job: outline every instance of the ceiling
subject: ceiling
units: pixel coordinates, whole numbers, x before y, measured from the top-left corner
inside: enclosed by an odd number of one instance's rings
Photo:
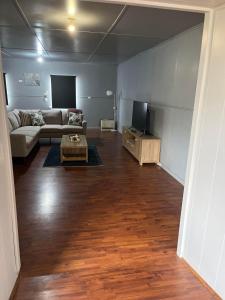
[[[2,53],[4,57],[36,58],[41,55],[47,60],[52,60],[82,62],[96,62],[119,63],[140,52],[150,48],[189,28],[201,23],[204,19],[204,15],[199,13],[185,12],[169,10],[108,3],[70,0],[0,0],[0,36],[2,48]],[[71,24],[76,26],[76,32],[69,32],[67,28]]]

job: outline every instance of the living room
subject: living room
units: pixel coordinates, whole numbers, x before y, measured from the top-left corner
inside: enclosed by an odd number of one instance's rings
[[[29,38],[20,50],[20,40],[16,46],[14,39],[11,46],[8,40],[3,50],[7,55],[3,55],[3,69],[6,79],[8,102],[8,111],[25,109],[48,110],[54,108],[77,108],[82,110],[88,128],[99,128],[103,119],[109,120],[113,119],[121,134],[124,126],[131,126],[132,118],[133,100],[151,103],[151,133],[161,139],[161,166],[165,169],[180,182],[184,184],[188,150],[191,128],[202,36],[204,16],[200,14],[157,10],[157,17],[152,18],[155,10],[135,7],[128,7],[115,26],[114,32],[108,37],[109,41],[103,42],[96,54],[92,34],[89,42],[83,41],[83,33],[65,32],[64,28],[55,35],[56,24],[49,18],[52,29],[48,30],[56,43],[50,48],[51,39],[47,36],[46,27],[42,38],[47,47],[41,50],[39,55],[35,50],[25,50],[33,47]],[[125,7],[101,5],[94,4],[95,10],[100,11],[104,8],[104,18],[108,20],[104,27],[110,27],[109,11],[114,11],[110,16],[112,21]],[[30,74],[36,75],[40,78],[37,86],[27,85],[25,77]],[[80,16],[94,7],[86,2],[86,6],[80,8]],[[71,41],[74,37],[80,42],[79,47],[75,47],[75,53],[68,52],[74,47]],[[133,21],[135,14],[139,19],[142,15],[143,21],[137,29]],[[161,29],[146,29],[146,21],[149,22],[147,28],[158,28],[162,21],[168,23]],[[54,87],[56,90],[55,95],[52,85],[53,76],[58,76],[59,80]],[[72,98],[68,88],[70,83],[64,82],[67,78],[72,80]],[[35,19],[37,14],[30,17],[35,25],[39,21]],[[87,32],[93,32],[96,28],[89,27]],[[91,56],[94,58],[87,64],[86,59]],[[112,96],[107,96],[107,91],[111,91]],[[73,90],[74,86],[73,81],[75,79],[75,93]],[[114,119],[114,112],[113,108],[117,108]],[[26,14],[30,13],[28,5]],[[120,42],[112,39],[120,38]],[[14,156],[21,156],[16,152]],[[118,103],[114,104],[115,97]],[[101,28],[100,33],[106,29]],[[177,22],[171,23],[176,18]],[[182,122],[182,126],[176,126]],[[39,10],[44,8],[40,5]],[[170,79],[173,73],[174,78]],[[124,36],[125,32],[129,36]],[[38,35],[39,40],[42,35]],[[40,130],[45,130],[45,126]]]
[[[196,101],[200,89],[199,85],[205,51],[204,45],[208,23],[207,10],[196,6],[183,9],[175,6],[146,6],[117,3],[78,1],[40,1],[17,0],[0,2],[0,16],[2,68],[4,82],[2,121],[6,120],[8,135],[2,132],[1,140],[8,139],[6,144],[11,180],[12,200],[10,209],[14,215],[7,219],[6,209],[1,211],[7,225],[13,218],[13,231],[9,240],[4,242],[11,251],[5,261],[11,262],[10,254],[15,255],[15,265],[3,269],[10,274],[4,281],[4,291],[0,299],[8,299],[10,294],[13,299],[58,299],[168,299],[215,299],[225,291],[211,281],[210,276],[196,266],[190,245],[186,244],[184,255],[179,252],[182,236],[186,192],[188,188],[191,152],[193,147],[193,134],[198,106]],[[222,268],[219,260],[217,270]],[[2,177],[2,191],[5,184]],[[191,232],[188,239],[194,238]],[[202,277],[206,283],[202,284]]]

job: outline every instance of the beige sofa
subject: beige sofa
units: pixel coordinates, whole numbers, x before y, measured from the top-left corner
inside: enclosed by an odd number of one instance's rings
[[[68,110],[59,110],[55,109],[49,110],[41,110],[43,116],[45,121],[45,125],[41,126],[21,126],[20,111],[16,109],[8,113],[8,122],[9,128],[12,153],[12,157],[27,157],[31,151],[38,142],[40,138],[60,138],[66,134],[73,134],[77,133],[86,135],[87,122],[84,120],[81,126],[68,125]],[[40,110],[20,110],[26,112],[31,112],[38,111]],[[77,111],[82,113],[82,111],[78,110]]]

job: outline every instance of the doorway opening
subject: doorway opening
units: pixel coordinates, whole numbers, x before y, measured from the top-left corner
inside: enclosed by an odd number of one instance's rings
[[[93,266],[97,266],[96,270],[101,267],[100,261],[104,268],[115,267],[114,263],[120,265],[125,254],[127,262],[133,257],[129,255],[134,251],[135,243],[142,241],[133,239],[139,234],[144,238],[143,232],[150,229],[149,235],[155,232],[147,243],[151,244],[152,253],[159,247],[160,241],[153,242],[158,232],[165,246],[167,242],[168,258],[176,262],[174,240],[167,239],[164,229],[163,219],[155,217],[155,225],[145,223],[146,227],[134,229],[137,225],[135,218],[139,216],[141,221],[146,222],[146,211],[154,204],[148,202],[147,198],[142,202],[144,210],[140,210],[132,197],[145,197],[148,192],[154,196],[154,202],[158,202],[160,190],[145,190],[146,186],[141,184],[144,178],[152,179],[160,187],[164,178],[170,187],[174,186],[177,193],[176,197],[170,189],[176,203],[175,205],[165,189],[161,192],[169,198],[162,203],[166,210],[165,219],[168,223],[171,216],[179,211],[177,197],[181,199],[182,189],[179,185],[175,184],[169,175],[156,169],[153,177],[151,177],[151,166],[148,171],[145,165],[142,170],[132,167],[135,162],[127,153],[118,149],[121,144],[120,135],[112,136],[108,133],[102,133],[92,128],[88,137],[99,149],[100,154],[106,161],[107,173],[103,169],[81,170],[56,169],[42,170],[43,158],[48,154],[49,147],[42,148],[34,160],[29,162],[28,168],[21,166],[16,167],[17,194],[20,199],[18,207],[20,213],[18,217],[26,221],[20,223],[20,232],[24,232],[21,241],[21,246],[23,253],[24,277],[39,280],[41,276],[48,276],[47,282],[56,282],[57,275],[69,272],[68,277],[64,277],[68,287],[76,272],[79,268],[80,286],[86,283],[82,276],[91,276]],[[117,78],[115,79],[114,73],[114,56],[107,50],[116,47],[115,52],[120,51],[132,52],[139,40],[144,52],[146,45],[150,45],[145,36],[141,37],[146,41],[135,38],[135,42],[130,42],[132,36],[127,33],[127,40],[126,47],[120,40],[122,35],[117,32],[106,32],[88,56],[87,62],[93,58],[93,65],[97,65],[95,59],[103,60],[107,58],[107,66],[98,66],[93,69],[82,62],[82,68],[76,65],[77,75],[72,79],[79,78],[79,85],[76,93],[82,108],[89,117],[90,123],[95,125],[97,120],[106,116],[110,118],[112,111],[108,112],[110,98],[106,100],[103,94],[103,90],[117,90],[117,99],[119,128],[120,132],[123,126],[129,126],[133,101],[141,101],[150,100],[153,114],[153,125],[154,134],[160,135],[163,142],[162,158],[171,163],[171,154],[168,149],[174,149],[171,144],[183,143],[186,152],[184,156],[187,157],[192,115],[194,107],[195,93],[191,95],[193,100],[191,108],[181,101],[190,95],[182,95],[180,103],[161,101],[164,95],[159,83],[161,79],[168,86],[168,94],[172,87],[182,93],[184,86],[175,84],[183,75],[182,70],[194,71],[196,81],[190,84],[196,84],[198,76],[197,93],[197,99],[201,89],[206,61],[206,49],[201,47],[201,40],[198,40],[202,33],[205,38],[209,30],[209,25],[206,19],[206,25],[198,25],[185,31],[184,38],[181,32],[174,37],[166,39],[158,43],[154,41],[154,49],[146,53],[136,53],[133,61],[131,56],[117,65]],[[48,108],[52,102],[52,108],[68,108],[72,107],[72,102],[63,102],[59,99],[71,100],[70,92],[67,96],[60,85],[56,82],[57,92],[53,88],[52,99],[48,99]],[[166,168],[166,164],[160,164],[163,168],[181,182],[184,183],[185,163],[181,166],[175,162],[184,160],[179,153],[173,154],[176,160],[170,164],[176,167],[175,172],[171,171],[171,167]],[[119,7],[119,12],[114,8],[118,16],[117,22],[110,28],[116,30],[119,20],[127,31],[130,25],[126,23],[126,10],[130,9],[132,15],[138,14],[135,9],[142,11],[143,7],[129,6],[128,8]],[[187,53],[187,59],[182,66],[178,63],[182,61],[178,47],[185,47],[184,40],[188,45],[193,35],[199,44],[195,43],[192,52]],[[146,87],[150,84],[144,70],[157,65],[156,71],[150,74],[152,84],[149,94],[146,94]],[[33,109],[32,105],[39,98],[43,111],[46,107],[43,95],[37,94],[33,96],[34,102],[31,104],[28,99],[22,100],[31,105],[27,109]],[[199,71],[190,67],[191,63],[188,59],[200,56],[200,48],[201,55]],[[130,172],[129,180],[133,181],[132,190],[135,186],[135,182],[139,182],[135,189],[140,193],[128,194],[131,187],[127,181],[125,174]],[[144,275],[144,271],[140,269],[140,253],[136,253],[137,264],[135,269]],[[22,97],[28,98],[33,95],[23,95],[15,96],[11,94],[11,100],[14,96],[14,103],[18,103]],[[169,236],[174,238],[175,225],[171,222]],[[171,79],[171,62],[174,58],[175,73]],[[68,79],[74,72],[66,61],[66,68],[68,68]],[[101,242],[113,240],[110,251],[107,242],[101,248]],[[198,112],[199,98],[195,104],[195,123]],[[132,205],[129,209],[129,201],[119,203],[128,195]],[[116,223],[121,225],[121,237],[116,230]],[[62,53],[52,53],[56,62]],[[118,211],[124,208],[129,220]],[[122,243],[125,232],[127,237],[127,246]],[[29,269],[32,257],[35,258],[36,263]],[[166,61],[163,50],[170,56],[169,62]],[[192,284],[197,286],[199,282],[191,277]],[[13,71],[12,63],[8,63],[9,73]],[[117,243],[122,251],[118,256],[116,247]],[[98,263],[92,259],[100,253]],[[89,277],[89,283],[95,282],[95,277]],[[64,56],[57,68],[60,69],[65,58]],[[22,198],[22,191],[25,186],[26,196]],[[175,14],[183,8],[177,5]],[[22,290],[19,288],[18,297],[22,297]],[[192,144],[194,141],[194,135],[196,128],[193,128]],[[84,293],[79,290],[73,290],[75,294]],[[13,87],[12,82],[16,79],[12,76],[10,91]],[[162,98],[158,101],[156,96],[158,92]],[[159,211],[159,207],[154,207],[156,215]],[[182,256],[182,246],[177,253]],[[79,266],[87,265],[90,261],[88,269]],[[20,83],[18,78],[17,87],[20,91]],[[36,64],[41,75],[41,66]],[[160,69],[165,67],[165,72],[160,73]],[[179,134],[175,140],[175,129]],[[52,83],[55,84],[55,78],[51,77]],[[111,208],[112,214],[105,213]],[[177,267],[184,270],[182,266],[178,263]],[[94,7],[100,5],[102,3],[94,3]],[[96,38],[92,32],[92,42]],[[83,47],[90,43],[86,40]],[[113,64],[109,64],[109,57],[113,62]],[[116,193],[119,184],[120,193]],[[29,92],[32,87],[25,87]],[[109,235],[104,235],[109,228]],[[51,79],[48,73],[48,84]],[[78,249],[80,257],[76,257]],[[139,83],[137,78],[143,78]],[[170,94],[171,100],[175,94]],[[176,174],[182,172],[182,177]],[[148,65],[145,63],[149,56]],[[78,54],[85,55],[85,51]],[[26,210],[21,209],[24,204]],[[93,253],[89,252],[93,246]],[[172,269],[173,275],[177,271]],[[26,107],[17,107],[22,110]],[[74,228],[75,221],[78,227]],[[110,252],[108,257],[106,249]],[[56,34],[53,29],[51,34]],[[76,98],[71,101],[76,103]],[[118,162],[113,164],[113,159]],[[30,188],[26,185],[29,181]],[[117,275],[122,275],[119,270]],[[96,278],[101,281],[101,276]],[[31,9],[25,6],[25,10]],[[135,95],[138,89],[140,93]],[[71,197],[77,201],[71,201]],[[103,14],[106,4],[102,4],[104,6]],[[83,74],[81,68],[85,69]],[[143,253],[149,249],[145,248]],[[162,247],[159,251],[163,253]],[[113,199],[110,197],[113,192]],[[143,9],[147,11],[147,6]],[[179,114],[174,112],[179,110]],[[164,128],[160,126],[164,123]],[[191,83],[186,81],[187,85]]]

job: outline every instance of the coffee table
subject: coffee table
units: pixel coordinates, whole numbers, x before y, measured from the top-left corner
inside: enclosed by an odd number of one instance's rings
[[[88,146],[87,142],[86,137],[85,135],[79,135],[80,141],[78,142],[74,142],[70,140],[69,135],[63,135],[61,140],[60,149],[60,156],[61,162],[66,161],[84,161],[88,162]]]

